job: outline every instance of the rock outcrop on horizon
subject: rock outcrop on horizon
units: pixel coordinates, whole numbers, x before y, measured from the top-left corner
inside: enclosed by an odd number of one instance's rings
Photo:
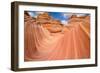
[[[36,18],[31,17],[26,11],[24,14],[24,20],[25,24],[31,24],[35,22],[36,22]]]
[[[60,20],[59,20],[54,19],[50,16],[49,15],[47,12],[42,13],[44,14],[39,14],[36,19],[37,24],[40,24],[45,28],[51,32],[56,33],[57,32],[61,32],[62,28],[62,24],[61,24]]]
[[[90,16],[88,15],[86,16],[82,16],[78,17],[74,15],[72,15],[68,22],[68,24],[72,25],[72,26],[76,24],[80,24],[81,27],[88,36],[90,35]]]

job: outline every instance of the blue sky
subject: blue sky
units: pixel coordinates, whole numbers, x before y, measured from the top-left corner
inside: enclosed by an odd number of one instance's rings
[[[53,17],[54,19],[63,20],[68,20],[68,16],[66,16],[65,18],[64,13],[58,12],[49,12],[49,15]]]
[[[72,14],[73,16],[73,13],[69,13],[61,12],[48,12],[50,16],[51,16],[55,19],[59,20],[63,23],[61,24],[67,24],[68,20],[68,19]],[[28,11],[29,14],[33,17],[37,17],[38,14],[41,14],[45,12],[37,11]],[[82,14],[77,13],[77,15],[84,16],[82,15],[87,15],[85,14],[84,14],[80,13]],[[74,12],[74,14],[75,14],[75,13]]]

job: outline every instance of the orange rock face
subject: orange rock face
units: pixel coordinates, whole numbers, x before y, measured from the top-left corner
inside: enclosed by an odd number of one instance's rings
[[[24,33],[24,50],[25,48],[24,55],[24,61],[36,61],[53,60],[62,60],[73,59],[71,60],[78,59],[83,59],[90,58],[90,18],[89,16],[85,16],[81,17],[73,16],[69,19],[68,26],[62,26],[60,21],[56,20],[55,20],[46,13],[40,15],[36,18],[37,19],[33,18],[26,13],[25,12],[24,20],[25,18]]]
[[[39,24],[44,25],[42,26],[48,30],[53,33],[60,32],[61,32],[62,28],[61,22],[58,20],[53,19],[50,15],[49,17],[49,15],[46,11],[45,13],[38,15],[36,20],[37,24]]]

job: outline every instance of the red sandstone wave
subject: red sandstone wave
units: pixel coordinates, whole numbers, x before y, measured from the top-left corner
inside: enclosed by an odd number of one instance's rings
[[[80,21],[82,22],[77,22],[79,23],[72,22],[68,24],[70,26],[62,27],[62,31],[61,32],[53,33],[52,33],[47,29],[43,26],[42,25],[38,25],[34,22],[30,23],[25,23],[24,33],[25,39],[24,37],[25,50],[24,57],[25,61],[33,61],[37,60],[35,61],[54,60],[75,59],[83,59],[90,58],[90,39],[89,32],[90,34],[89,29],[90,29],[89,27],[89,23],[88,23],[84,21]]]

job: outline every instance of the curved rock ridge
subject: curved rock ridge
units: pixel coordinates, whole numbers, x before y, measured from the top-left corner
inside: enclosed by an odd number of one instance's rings
[[[55,20],[50,16],[46,13],[40,15],[36,18],[33,18],[26,13],[24,15],[25,22],[24,27],[24,57],[24,61],[38,61],[55,60],[62,60],[73,59],[71,60],[78,59],[85,59],[90,58],[90,27],[90,17],[88,16],[81,17],[73,16],[69,19],[68,24],[68,26],[62,26],[61,22],[59,20]]]

